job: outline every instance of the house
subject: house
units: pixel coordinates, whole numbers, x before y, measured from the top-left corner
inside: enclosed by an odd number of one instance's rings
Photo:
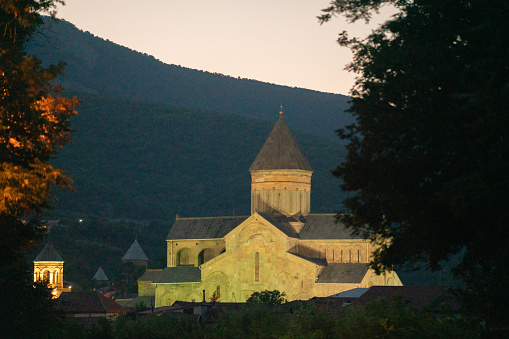
[[[77,321],[86,325],[90,325],[98,321],[103,318],[114,320],[121,314],[125,314],[130,312],[130,309],[119,304],[114,300],[96,291],[91,291],[87,292],[74,292],[62,293],[56,301],[57,303],[57,308],[64,312],[69,317],[73,318]]]

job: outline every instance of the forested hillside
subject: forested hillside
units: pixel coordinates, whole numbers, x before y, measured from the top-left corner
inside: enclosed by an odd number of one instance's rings
[[[60,192],[60,209],[99,214],[115,218],[129,218],[141,220],[168,220],[178,214],[182,216],[210,216],[240,214],[246,215],[250,213],[250,174],[248,170],[280,114],[274,110],[271,123],[231,114],[176,107],[167,105],[80,93],[81,103],[78,116],[73,119],[73,143],[64,148],[55,162],[64,168],[73,179],[76,192]],[[333,178],[330,172],[343,156],[343,148],[337,143],[308,134],[293,131],[314,170],[312,185],[312,212],[334,212],[340,208],[341,194],[338,180]],[[289,124],[296,119],[290,111],[286,117]]]
[[[342,112],[348,107],[348,97],[341,95],[275,85],[253,80],[235,78],[163,63],[148,55],[134,51],[80,30],[70,23],[63,21],[56,22],[46,19],[47,23],[39,36],[31,42],[28,51],[42,59],[46,63],[56,63],[61,60],[67,63],[66,73],[62,80],[64,87],[83,92],[190,107],[237,114],[244,116],[268,121],[272,121],[281,104],[292,118],[288,120],[289,127],[338,141],[333,131],[352,121],[352,116]]]

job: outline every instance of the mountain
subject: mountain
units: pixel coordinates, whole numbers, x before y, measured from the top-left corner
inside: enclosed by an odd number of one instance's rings
[[[248,215],[250,211],[250,177],[249,168],[280,114],[274,111],[272,123],[243,117],[233,114],[185,108],[163,104],[83,93],[78,93],[81,103],[78,116],[73,118],[73,143],[66,146],[53,162],[63,169],[74,179],[75,192],[59,192],[60,209],[142,220],[168,220],[177,214],[184,216]],[[314,170],[312,185],[312,199],[311,206],[313,212],[333,212],[339,210],[342,199],[339,180],[332,177],[330,172],[344,156],[344,150],[338,143],[298,131],[293,132]],[[291,123],[296,118],[290,115],[284,119]]]
[[[28,52],[38,57],[46,63],[56,63],[61,60],[68,64],[62,83],[65,88],[87,93],[98,94],[181,106],[237,114],[248,117],[272,122],[282,103],[285,113],[294,118],[289,121],[289,127],[338,141],[334,130],[352,122],[353,118],[343,111],[348,107],[348,97],[341,95],[276,85],[253,80],[235,78],[228,76],[166,64],[146,54],[134,51],[80,30],[67,21],[54,21],[46,18],[46,24],[41,32],[28,46]]]

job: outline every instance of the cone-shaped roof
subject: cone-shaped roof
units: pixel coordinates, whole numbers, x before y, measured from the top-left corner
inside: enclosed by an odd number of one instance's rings
[[[278,120],[258,155],[249,170],[251,171],[264,170],[289,169],[296,169],[312,171],[312,168],[301,150],[285,121],[282,112],[281,112]]]
[[[55,249],[51,243],[52,242],[48,242],[41,252],[39,254],[35,259],[34,262],[43,261],[59,261],[63,262],[64,261],[62,258]]]
[[[103,267],[99,267],[99,268],[93,278],[93,280],[102,281],[107,281],[108,279],[105,273],[102,268]]]
[[[137,241],[137,238],[132,245],[125,254],[122,258],[122,260],[135,260],[146,261],[150,260],[148,258]]]

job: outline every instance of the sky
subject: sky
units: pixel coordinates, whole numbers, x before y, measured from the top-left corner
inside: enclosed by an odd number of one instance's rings
[[[329,4],[330,0],[164,0],[65,0],[66,5],[58,9],[57,17],[69,21],[80,29],[134,50],[151,55],[165,63],[237,77],[252,79],[276,84],[347,95],[354,83],[355,74],[344,71],[345,65],[351,62],[352,55],[349,49],[339,46],[336,41],[339,32],[346,30],[353,36],[366,36],[390,15],[390,9],[382,9],[381,14],[368,24],[361,22],[349,25],[344,18],[338,17],[321,26],[316,18]]]

